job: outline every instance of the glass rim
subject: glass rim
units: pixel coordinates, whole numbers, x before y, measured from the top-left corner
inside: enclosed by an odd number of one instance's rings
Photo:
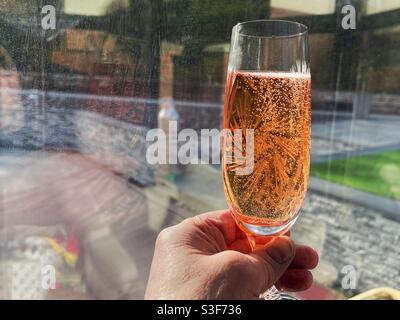
[[[273,35],[269,36],[265,35],[266,36],[260,36],[248,34],[242,32],[237,30],[237,34],[244,37],[254,38],[258,38],[273,39],[291,38],[295,37],[299,37],[303,36],[307,34],[309,28],[305,25],[301,23],[293,21],[280,19],[259,19],[255,20],[251,20],[237,23],[234,27],[234,29],[247,24],[251,24],[265,22],[272,22],[270,23],[276,22],[280,22],[298,26],[300,28],[300,32],[295,33],[286,35],[279,35],[275,36]]]

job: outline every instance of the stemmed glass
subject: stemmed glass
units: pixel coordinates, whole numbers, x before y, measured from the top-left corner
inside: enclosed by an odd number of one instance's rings
[[[225,193],[230,210],[237,224],[247,235],[253,249],[264,244],[275,236],[286,233],[295,222],[307,191],[310,159],[310,87],[311,83],[309,63],[307,27],[299,23],[280,20],[258,20],[239,23],[233,27],[225,93],[224,114],[224,128],[222,154],[222,165]],[[278,291],[273,287],[264,294],[264,298],[279,299]]]

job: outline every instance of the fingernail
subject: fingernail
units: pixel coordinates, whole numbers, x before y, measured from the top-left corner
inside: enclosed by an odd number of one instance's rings
[[[282,264],[286,262],[293,257],[294,253],[294,247],[293,243],[290,238],[289,238],[285,236],[281,236],[276,238],[265,248],[267,253],[276,263],[281,264]]]

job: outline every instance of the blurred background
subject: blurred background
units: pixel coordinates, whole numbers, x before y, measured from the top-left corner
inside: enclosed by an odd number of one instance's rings
[[[385,287],[400,289],[400,0],[186,0],[0,0],[0,299],[143,299],[156,236],[161,229],[198,213],[226,207],[219,165],[151,166],[146,161],[146,131],[159,126],[158,116],[179,120],[179,128],[220,129],[231,28],[239,21],[270,18],[292,20],[307,24],[310,34],[312,86],[312,158],[309,192],[300,217],[293,230],[295,240],[316,247],[322,259],[314,273],[315,283],[312,289],[298,294],[300,299],[346,299],[371,289]],[[342,29],[342,7],[350,3],[356,10],[356,29]],[[49,12],[41,13],[45,4],[55,7],[55,29],[42,28],[42,22]],[[55,274],[55,289],[47,290],[45,285],[49,270]]]

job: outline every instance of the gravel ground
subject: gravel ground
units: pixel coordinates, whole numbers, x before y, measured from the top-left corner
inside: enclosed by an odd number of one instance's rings
[[[322,194],[310,193],[304,206],[299,219],[294,228],[294,235],[300,241],[315,245],[320,252],[322,261],[321,270],[317,270],[316,277],[318,281],[331,286],[342,291],[346,294],[351,295],[355,292],[361,292],[376,287],[386,286],[400,288],[400,248],[399,244],[400,238],[400,223],[387,219],[381,214],[367,208],[338,200]],[[348,264],[355,268],[357,279],[356,287],[354,291],[343,289],[341,283],[344,275],[342,268]]]

